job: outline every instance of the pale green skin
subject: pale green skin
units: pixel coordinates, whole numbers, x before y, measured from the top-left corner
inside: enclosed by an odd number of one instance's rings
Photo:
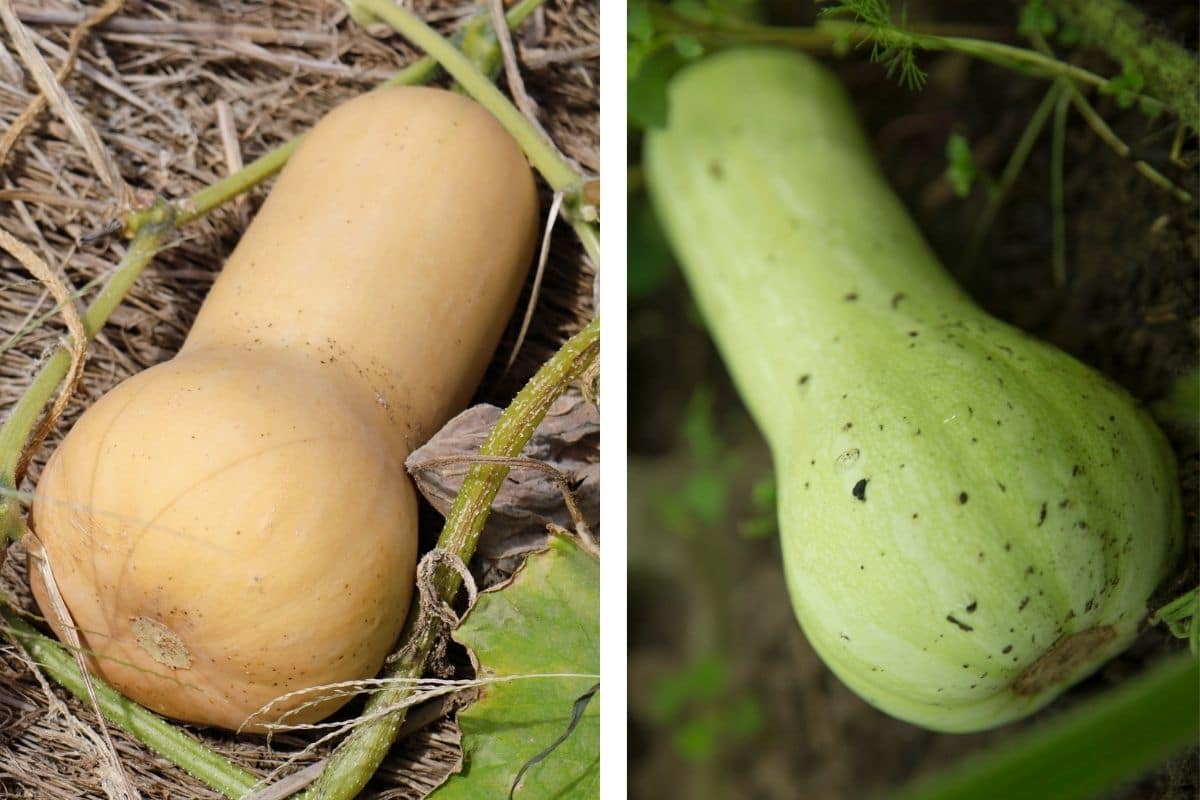
[[[644,162],[654,203],[695,296],[746,404],[771,446],[777,470],[782,548],[794,608],[811,643],[834,672],[866,701],[904,720],[940,731],[980,731],[1030,714],[1127,646],[1135,636],[1150,595],[1165,576],[1180,547],[1181,512],[1172,454],[1160,432],[1124,391],[1070,357],[983,313],[948,277],[879,173],[844,92],[823,67],[797,53],[752,48],[709,57],[678,74],[670,86],[668,126],[647,136]],[[1086,632],[1039,664],[1036,677],[1025,671],[1054,645]],[[864,501],[853,493],[866,478]]]

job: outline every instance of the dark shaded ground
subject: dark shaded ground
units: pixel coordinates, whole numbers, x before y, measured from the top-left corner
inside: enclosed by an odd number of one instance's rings
[[[933,734],[891,719],[859,700],[834,678],[809,648],[790,610],[775,537],[747,537],[746,520],[760,514],[752,499],[754,483],[770,468],[765,447],[745,416],[677,273],[662,290],[630,304],[630,781],[632,797],[856,798],[878,793],[1010,736],[1029,723],[966,737]],[[943,178],[945,140],[954,130],[968,137],[981,167],[996,176],[1049,84],[953,55],[922,58],[930,83],[919,95],[899,89],[863,58],[836,64],[858,104],[884,169],[944,261],[988,311],[1052,342],[1116,379],[1143,402],[1153,403],[1197,362],[1200,245],[1195,205],[1185,206],[1152,185],[1106,147],[1075,113],[1069,119],[1066,144],[1067,284],[1057,289],[1051,276],[1050,133],[1043,134],[970,273],[956,266],[986,197],[980,189],[960,201]],[[1119,110],[1110,98],[1093,98],[1101,114],[1136,152],[1196,194],[1196,139],[1185,147],[1190,167],[1171,166],[1167,157],[1174,131],[1170,123]],[[1043,720],[1124,680],[1181,645],[1160,630],[1150,630],[1133,647],[1036,719]],[[1190,549],[1162,593],[1164,600],[1196,583],[1198,445],[1194,433],[1167,425],[1179,461]],[[1113,798],[1196,798],[1198,765],[1194,751],[1133,786],[1114,790]],[[672,524],[672,498],[697,491],[695,476],[706,469],[726,476],[729,496],[719,516],[693,517],[691,527]],[[1013,26],[1016,6],[910,2],[910,19]],[[1196,48],[1197,9],[1194,3],[1145,3],[1147,10],[1189,47]],[[696,392],[713,397],[712,434],[720,443],[717,456],[706,456],[695,447]],[[1108,74],[1113,68],[1103,56],[1091,55],[1085,63]]]

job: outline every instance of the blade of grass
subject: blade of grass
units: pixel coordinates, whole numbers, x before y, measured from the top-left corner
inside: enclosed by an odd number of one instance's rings
[[[1064,79],[1055,83],[1059,90],[1055,101],[1052,134],[1051,169],[1051,194],[1053,239],[1052,250],[1053,278],[1055,286],[1060,288],[1066,285],[1066,225],[1064,189],[1065,136],[1067,116],[1070,103],[1070,87]]]
[[[1187,652],[1168,658],[1143,675],[949,771],[901,791],[891,800],[977,800],[984,797],[1021,798],[1025,800],[1083,800],[1096,796],[1138,776],[1189,745],[1195,745],[1200,735],[1200,663]]]

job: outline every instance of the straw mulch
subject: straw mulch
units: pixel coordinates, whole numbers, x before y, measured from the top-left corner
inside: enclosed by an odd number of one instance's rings
[[[393,33],[360,30],[336,1],[128,0],[115,16],[83,37],[76,66],[63,83],[67,96],[103,146],[90,153],[56,107],[44,109],[19,139],[0,174],[0,225],[65,274],[85,305],[118,263],[127,245],[117,236],[87,239],[110,224],[125,202],[186,197],[311,127],[327,110],[392,75],[420,55]],[[38,455],[23,489],[33,490],[40,466],[81,410],[122,379],[175,354],[208,288],[267,189],[261,188],[179,232],[170,248],[157,257],[91,347],[85,377],[63,420]],[[0,798],[106,797],[92,711],[60,690],[43,684],[17,648],[0,636]],[[588,173],[598,174],[598,0],[549,0],[514,36],[523,83],[538,107],[539,120],[562,151]],[[516,333],[511,327],[479,399],[503,405],[549,354],[592,316],[594,271],[566,225],[557,226],[531,330],[513,369],[502,371]],[[42,362],[61,343],[66,329],[43,285],[0,252],[0,418],[6,416]],[[413,727],[364,796],[422,798],[458,763],[460,752],[454,721],[429,709],[413,715]],[[103,4],[59,0],[15,6],[24,29],[53,71],[60,68],[73,27]],[[218,797],[115,729],[112,734],[126,774],[146,798]],[[0,30],[0,137],[39,92],[7,30]],[[307,743],[299,737],[277,738],[270,749],[260,740],[198,731],[210,744],[253,772],[264,774]],[[468,0],[411,0],[405,3],[448,36],[478,8]],[[5,595],[29,610],[23,552],[12,547],[1,576]],[[120,180],[102,180],[104,166],[114,166]],[[300,760],[309,764],[328,752],[319,751]]]

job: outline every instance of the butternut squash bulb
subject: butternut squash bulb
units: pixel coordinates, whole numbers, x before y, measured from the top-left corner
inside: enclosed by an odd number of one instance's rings
[[[647,136],[644,162],[652,198],[699,307],[747,406],[771,447],[776,468],[782,548],[793,607],[813,647],[838,676],[867,701],[899,718],[940,731],[974,731],[1031,714],[1126,647],[1136,635],[1149,597],[1171,568],[1181,545],[1181,512],[1173,455],[1151,419],[1124,391],[1078,361],[985,314],[948,276],[881,175],[842,88],[819,64],[795,52],[753,48],[725,52],[687,67],[670,84],[668,124]]]
[[[335,109],[309,133],[221,272],[178,356],[120,383],[85,413],[53,454],[38,485],[31,522],[96,673],[133,699],[169,717],[233,729],[259,730],[291,709],[291,724],[321,720],[349,699],[304,689],[376,675],[405,620],[413,588],[416,551],[416,494],[403,466],[406,455],[467,404],[485,370],[517,298],[534,246],[538,223],[537,196],[530,169],[515,142],[490,114],[468,98],[435,89],[399,88],[372,92]],[[35,596],[52,625],[59,626],[37,569],[30,570]],[[301,693],[253,718],[255,711],[291,691]]]

